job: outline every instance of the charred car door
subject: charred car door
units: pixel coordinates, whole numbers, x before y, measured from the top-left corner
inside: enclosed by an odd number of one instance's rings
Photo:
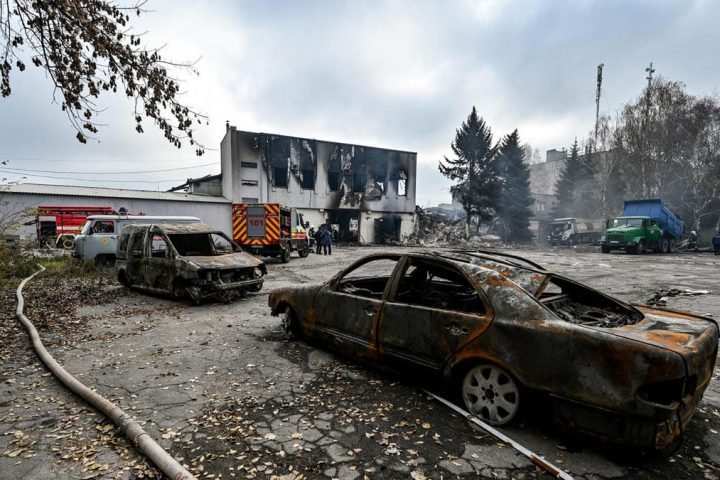
[[[487,307],[475,288],[460,270],[441,262],[411,257],[406,269],[398,277],[397,285],[393,288],[383,309],[383,313],[378,332],[381,361],[396,368],[408,369],[420,372],[436,372],[442,369],[450,355],[486,330],[492,319],[491,309]]]
[[[351,266],[318,292],[315,302],[316,321],[315,330],[317,334],[331,342],[341,351],[357,357],[373,360],[377,357],[376,341],[377,323],[381,314],[385,296],[394,274],[400,263],[402,255],[388,255],[371,257]]]
[[[128,243],[126,276],[130,285],[135,286],[145,286],[144,274],[145,268],[145,236],[148,229],[140,229],[132,232]]]
[[[164,234],[150,231],[147,236],[148,240],[147,251],[148,255],[145,264],[144,278],[147,288],[155,291],[172,293],[172,282],[175,277],[176,263],[169,241]]]

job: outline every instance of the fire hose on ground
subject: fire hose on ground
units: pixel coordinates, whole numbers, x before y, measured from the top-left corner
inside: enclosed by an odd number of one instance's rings
[[[46,350],[35,327],[24,315],[24,300],[22,294],[22,290],[26,283],[46,269],[40,265],[41,270],[26,278],[21,282],[16,292],[18,302],[16,312],[17,317],[27,330],[37,354],[53,375],[72,391],[112,421],[130,441],[152,461],[156,467],[172,480],[196,480],[196,478],[171,456],[146,433],[135,419],[126,413],[117,405],[103,397],[80,382],[67,372]]]

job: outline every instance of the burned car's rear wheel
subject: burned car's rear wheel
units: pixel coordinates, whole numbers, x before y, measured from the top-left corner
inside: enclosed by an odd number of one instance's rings
[[[512,377],[504,370],[496,365],[488,364],[483,364],[471,368],[465,376],[462,385],[462,398],[469,411],[487,423],[494,425],[503,425],[512,421],[518,413],[520,405],[520,390]]]

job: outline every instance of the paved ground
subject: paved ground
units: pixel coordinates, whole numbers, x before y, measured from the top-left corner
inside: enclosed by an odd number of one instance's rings
[[[534,478],[544,476],[531,463],[487,434],[473,429],[467,422],[398,377],[369,370],[303,342],[285,342],[280,332],[278,319],[269,315],[267,293],[272,287],[323,281],[353,260],[377,248],[339,249],[330,257],[312,255],[285,265],[270,262],[270,271],[264,291],[231,304],[215,304],[198,307],[131,292],[114,285],[105,286],[102,298],[60,319],[78,327],[67,330],[48,324],[41,332],[52,353],[66,369],[135,416],[156,439],[201,478],[415,478]],[[106,422],[58,384],[30,352],[28,341],[21,341],[0,367],[0,479],[158,478],[159,474]],[[625,478],[714,479],[720,475],[720,381],[716,376],[691,424],[681,449],[670,458],[610,448],[558,432],[538,416],[504,432],[581,479]],[[668,305],[720,317],[720,258],[709,255],[603,255],[593,251],[561,250],[523,252],[529,258],[630,302],[645,300],[661,288],[709,289],[708,295],[668,297]],[[43,294],[38,292],[26,299],[30,307]],[[9,312],[3,312],[3,322],[13,322]],[[37,325],[45,322],[29,315]]]

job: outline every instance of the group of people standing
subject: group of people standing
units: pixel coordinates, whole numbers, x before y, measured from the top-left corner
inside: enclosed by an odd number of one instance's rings
[[[312,236],[315,240],[316,244],[316,254],[321,254],[321,248],[323,254],[328,255],[332,254],[333,233],[330,226],[326,224],[322,224],[316,232],[311,232]]]

